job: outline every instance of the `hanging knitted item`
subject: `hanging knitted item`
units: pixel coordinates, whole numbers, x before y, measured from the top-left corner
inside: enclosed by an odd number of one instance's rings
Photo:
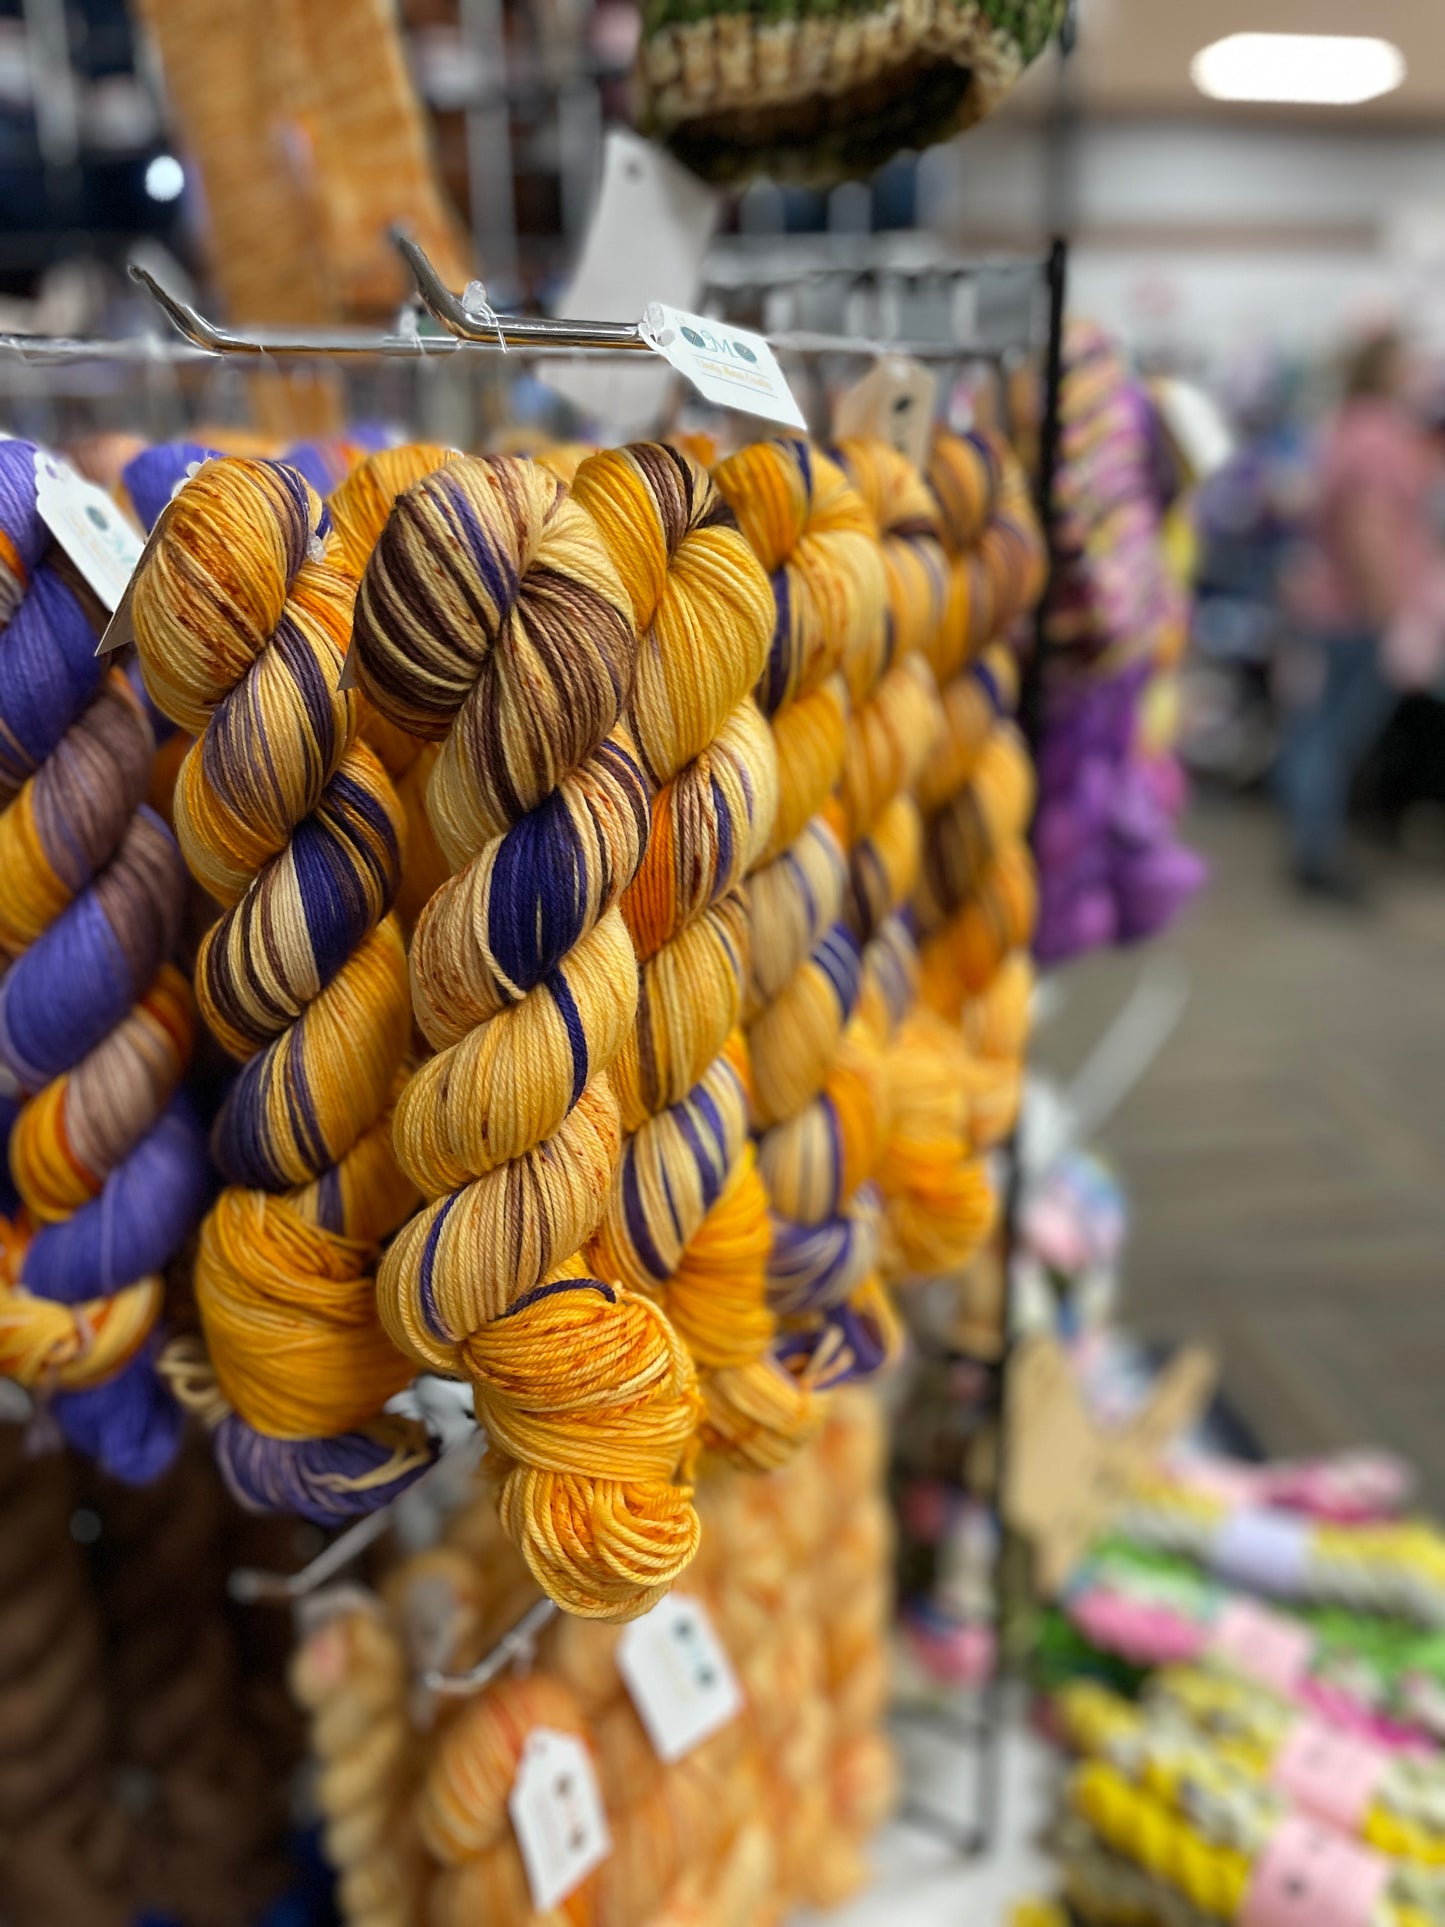
[[[972,124],[993,111],[1062,24],[1067,0],[936,0],[909,9],[862,3],[840,8],[824,0],[793,0],[786,6],[721,5],[715,0],[648,0],[636,71],[641,123],[705,178],[727,183],[765,172],[778,179],[820,182],[869,173],[906,148],[919,150]]]
[[[182,488],[136,579],[133,608],[139,656],[152,699],[181,726],[199,735],[180,768],[175,797],[176,830],[191,870],[226,910],[203,940],[194,974],[203,1015],[223,1047],[243,1065],[214,1124],[213,1155],[229,1183],[203,1225],[194,1281],[210,1362],[176,1378],[213,1427],[221,1469],[242,1503],[331,1521],[382,1503],[430,1461],[422,1427],[382,1416],[383,1404],[409,1381],[410,1365],[390,1344],[376,1316],[371,1270],[379,1245],[416,1201],[390,1150],[390,1117],[409,1036],[406,966],[400,930],[389,912],[400,864],[400,808],[381,763],[356,737],[358,699],[338,686],[356,585],[341,567],[329,515],[299,474],[278,463],[229,457],[210,463]]]
[[[204,1136],[180,1084],[190,1061],[195,1016],[186,983],[167,959],[179,930],[185,877],[175,839],[145,801],[155,747],[143,705],[124,672],[96,657],[96,628],[37,511],[34,446],[11,440],[0,445],[0,964],[0,1059],[23,1099],[9,1132],[9,1170],[25,1212],[0,1233],[0,1369],[52,1403],[66,1437],[123,1479],[148,1481],[169,1463],[178,1442],[181,1415],[154,1372],[164,1270],[200,1216],[207,1184]]]
[[[590,512],[627,588],[640,638],[638,675],[626,716],[655,796],[649,852],[620,906],[638,954],[641,977],[638,1023],[614,1070],[628,1139],[609,1209],[588,1254],[598,1273],[656,1295],[699,1366],[706,1442],[737,1462],[771,1468],[786,1458],[813,1424],[808,1395],[772,1358],[777,1322],[767,1300],[768,1198],[749,1139],[746,1046],[737,1034],[751,945],[746,899],[738,887],[767,844],[777,806],[777,762],[773,739],[750,694],[763,667],[772,630],[774,605],[764,573],[711,479],[692,459],[661,443],[590,456],[577,470],[573,496]]]
[[[578,1253],[602,1220],[620,1157],[624,1117],[609,1069],[629,1044],[638,1010],[637,957],[618,903],[647,850],[652,791],[637,746],[621,723],[638,668],[632,602],[591,517],[544,468],[515,457],[453,461],[401,494],[367,564],[358,599],[354,649],[359,685],[391,724],[440,743],[427,800],[441,850],[457,868],[420,915],[410,960],[416,1020],[437,1053],[410,1081],[397,1111],[397,1154],[429,1202],[392,1244],[378,1279],[382,1317],[398,1346],[433,1369],[468,1379],[501,1481],[502,1518],[541,1586],[574,1613],[623,1619],[648,1609],[693,1557],[699,1532],[689,1487],[679,1482],[698,1414],[694,1368],[667,1317],[650,1298],[589,1275]],[[737,971],[737,909],[726,897],[700,921],[694,965],[711,983],[701,1008],[708,1017]]]

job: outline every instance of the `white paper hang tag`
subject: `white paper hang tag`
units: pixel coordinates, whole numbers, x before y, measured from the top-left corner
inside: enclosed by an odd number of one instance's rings
[[[34,456],[37,511],[57,542],[71,559],[107,610],[115,610],[141,556],[141,538],[106,492],[84,478],[61,458],[39,448]]]
[[[592,1762],[582,1740],[549,1728],[536,1728],[528,1735],[509,1799],[509,1812],[523,1858],[534,1906],[541,1913],[556,1907],[611,1853],[611,1839]]]
[[[906,456],[920,470],[927,462],[939,385],[934,374],[915,359],[890,354],[881,358],[871,371],[839,397],[833,412],[833,435],[835,440],[867,436],[881,439]]]
[[[689,380],[706,399],[717,405],[806,431],[806,421],[764,336],[654,301],[645,310],[639,327],[651,346]]]
[[[675,1763],[738,1716],[744,1705],[739,1681],[700,1600],[677,1592],[666,1595],[654,1609],[627,1626],[618,1645],[617,1666],[660,1760]]]
[[[144,542],[131,531],[135,547],[135,558],[118,598],[107,605],[113,612],[98,642],[96,656],[105,656],[128,645],[133,639],[132,607],[135,585],[143,565],[149,558],[158,543],[174,503],[182,488],[214,458],[208,457],[188,466],[185,474],[173,488],[170,500],[157,517]]]
[[[629,322],[635,319],[642,294],[688,308],[700,297],[704,257],[718,220],[722,197],[661,149],[629,130],[611,129],[605,138],[598,200],[589,223],[575,276],[554,309],[559,317]],[[609,361],[549,361],[542,366],[547,384],[625,440],[644,435],[656,427],[672,378],[648,357],[638,355]]]

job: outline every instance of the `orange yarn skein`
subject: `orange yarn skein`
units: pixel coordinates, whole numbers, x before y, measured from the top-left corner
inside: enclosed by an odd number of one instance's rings
[[[427,802],[440,847],[457,869],[422,911],[411,951],[416,1020],[438,1053],[408,1084],[395,1116],[398,1157],[430,1201],[393,1242],[377,1280],[383,1322],[405,1352],[434,1369],[467,1378],[501,1472],[500,1516],[540,1585],[571,1612],[624,1619],[647,1609],[693,1557],[699,1532],[689,1487],[678,1483],[698,1410],[693,1366],[664,1313],[647,1297],[586,1276],[575,1254],[596,1229],[613,1185],[623,1127],[610,1070],[630,1035],[637,997],[636,961],[618,905],[647,848],[650,788],[638,749],[621,723],[638,669],[631,601],[590,515],[553,475],[524,459],[498,457],[451,462],[400,494],[362,576],[354,639],[359,685],[391,724],[439,743]]]
[[[627,1142],[607,1213],[588,1252],[596,1270],[656,1296],[700,1367],[704,1443],[743,1465],[774,1466],[789,1454],[813,1423],[807,1394],[772,1359],[777,1323],[767,1302],[768,1202],[748,1140],[740,1038],[723,1054],[741,1010],[750,935],[740,882],[768,843],[779,785],[772,739],[749,693],[766,661],[774,607],[761,569],[709,475],[688,456],[665,444],[639,444],[594,455],[577,468],[573,495],[592,514],[628,591],[639,636],[639,668],[627,718],[656,791],[649,853],[620,904],[642,968],[638,1019],[616,1067]]]

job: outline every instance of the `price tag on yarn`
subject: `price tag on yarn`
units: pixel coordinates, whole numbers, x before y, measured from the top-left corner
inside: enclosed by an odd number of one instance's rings
[[[627,1625],[619,1643],[616,1664],[659,1758],[670,1763],[681,1759],[742,1712],[743,1696],[737,1677],[700,1600],[674,1592],[665,1596],[649,1613]]]
[[[111,498],[60,458],[44,450],[35,451],[36,507],[51,534],[77,567],[106,609],[113,611],[119,603],[142,553],[140,538]]]
[[[804,430],[807,424],[766,339],[753,332],[654,302],[646,308],[640,322],[641,332],[655,351],[669,361],[705,398],[717,405]]]
[[[135,559],[119,598],[111,605],[113,613],[101,636],[95,654],[105,656],[129,644],[133,639],[132,604],[135,585],[143,566],[157,545],[168,520],[171,507],[183,487],[203,469],[211,458],[189,464],[184,476],[176,483],[169,502],[161,511],[142,546],[137,536]]]
[[[884,440],[921,469],[927,462],[938,389],[937,377],[919,362],[902,356],[883,356],[871,371],[839,397],[833,412],[833,435],[835,440],[866,436]]]
[[[1388,1768],[1388,1756],[1357,1735],[1344,1733],[1307,1718],[1293,1727],[1270,1766],[1270,1778],[1295,1808],[1347,1836],[1357,1836]]]
[[[1292,1697],[1309,1666],[1314,1650],[1313,1635],[1303,1626],[1246,1598],[1231,1601],[1220,1614],[1207,1647],[1210,1655],[1241,1676],[1253,1680],[1286,1698]]]
[[[1368,1927],[1390,1882],[1390,1863],[1383,1857],[1300,1816],[1290,1816],[1270,1839],[1256,1864],[1238,1918],[1238,1927]]]
[[[1221,1578],[1244,1589],[1285,1598],[1299,1595],[1307,1569],[1312,1528],[1309,1521],[1296,1514],[1251,1506],[1231,1514],[1217,1533],[1210,1549],[1210,1566]]]
[[[509,1812],[523,1859],[534,1905],[540,1913],[555,1908],[610,1855],[612,1843],[592,1762],[583,1742],[575,1736],[547,1728],[536,1728],[528,1735],[509,1799]]]

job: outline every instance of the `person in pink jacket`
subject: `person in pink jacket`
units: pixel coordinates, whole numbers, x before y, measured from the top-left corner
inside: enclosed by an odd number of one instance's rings
[[[1350,358],[1342,405],[1323,433],[1309,558],[1296,573],[1289,599],[1313,660],[1310,687],[1288,726],[1278,772],[1296,879],[1307,891],[1345,899],[1358,895],[1343,855],[1350,781],[1383,730],[1399,698],[1386,657],[1386,639],[1417,635],[1436,594],[1441,565],[1434,519],[1440,468],[1431,442],[1404,399],[1409,365],[1401,339],[1389,332],[1366,340]]]

